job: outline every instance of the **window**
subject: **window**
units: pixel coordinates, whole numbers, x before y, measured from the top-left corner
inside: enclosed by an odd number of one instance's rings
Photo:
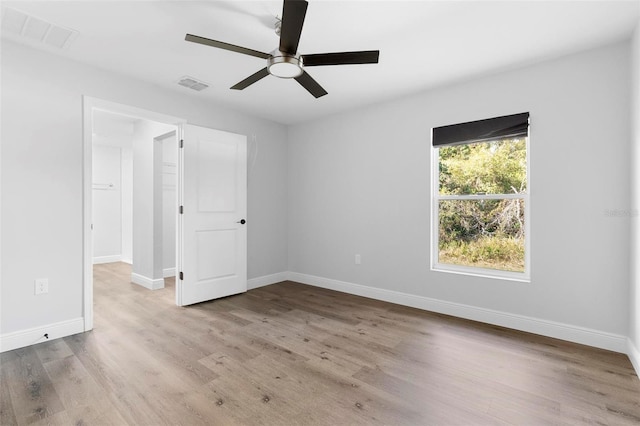
[[[528,143],[529,113],[513,115],[435,128],[432,132],[433,161],[432,269],[446,271],[527,281],[529,277],[529,226]]]

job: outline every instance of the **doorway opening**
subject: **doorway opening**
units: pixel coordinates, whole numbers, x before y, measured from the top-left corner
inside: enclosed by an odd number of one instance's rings
[[[93,284],[94,264],[122,262],[131,264],[131,282],[152,290],[164,288],[166,278],[175,276],[177,253],[178,193],[179,155],[178,142],[185,120],[98,99],[84,97],[84,307],[85,331],[93,329]]]

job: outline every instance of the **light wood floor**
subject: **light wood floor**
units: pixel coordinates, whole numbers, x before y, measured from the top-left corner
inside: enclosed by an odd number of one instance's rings
[[[95,266],[95,330],[89,332],[1,354],[0,421],[2,425],[52,424],[69,425],[158,425],[171,424],[194,425],[458,425],[509,424],[523,425],[572,424],[640,425],[640,381],[624,355],[289,282],[268,286],[240,295],[184,308],[174,306],[174,285],[154,292],[129,283],[130,267],[122,263]]]

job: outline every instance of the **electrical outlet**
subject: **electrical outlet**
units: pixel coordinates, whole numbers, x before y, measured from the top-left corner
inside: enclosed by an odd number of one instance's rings
[[[356,254],[355,257],[355,263],[356,265],[360,265],[361,263],[361,256],[360,254]]]
[[[41,294],[48,293],[48,288],[49,284],[48,282],[48,278],[42,278],[40,279],[36,279],[35,282],[35,294],[37,295]]]

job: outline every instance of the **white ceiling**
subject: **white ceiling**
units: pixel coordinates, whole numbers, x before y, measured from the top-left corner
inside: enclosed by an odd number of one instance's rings
[[[640,0],[607,1],[432,1],[310,0],[299,48],[301,54],[380,49],[380,64],[314,67],[307,70],[329,93],[317,100],[295,81],[269,76],[242,91],[230,90],[231,86],[266,66],[266,60],[184,41],[185,34],[190,33],[266,52],[276,49],[279,39],[273,29],[274,17],[281,14],[282,1],[3,1],[3,12],[9,7],[78,32],[77,37],[63,50],[2,31],[3,37],[136,78],[200,99],[208,99],[240,111],[286,124],[300,122],[489,73],[521,66],[628,38],[638,23]],[[175,84],[184,75],[195,77],[212,86],[200,93]]]

